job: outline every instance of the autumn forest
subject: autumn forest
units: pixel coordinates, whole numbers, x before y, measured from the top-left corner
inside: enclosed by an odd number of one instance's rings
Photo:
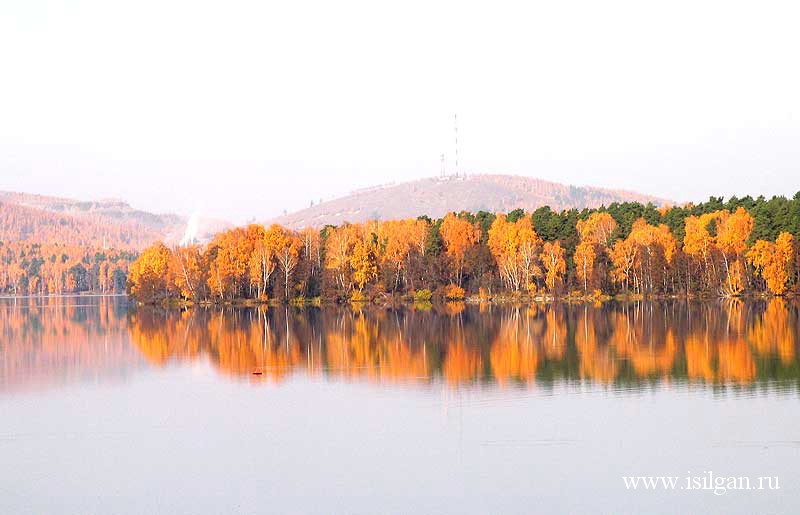
[[[619,295],[634,297],[683,296],[733,297],[745,294],[785,295],[798,293],[800,262],[800,192],[792,198],[712,198],[701,204],[659,208],[651,204],[615,203],[603,208],[555,212],[546,206],[529,213],[518,209],[505,214],[460,212],[434,220],[424,216],[413,219],[369,222],[295,231],[276,225],[267,227],[255,224],[220,233],[209,244],[171,247],[159,242],[145,249],[129,269],[128,282],[129,293],[143,303],[174,301],[221,303],[240,301],[306,302],[313,300],[391,303],[403,300],[425,302],[466,298],[495,299],[571,297],[590,298]]]

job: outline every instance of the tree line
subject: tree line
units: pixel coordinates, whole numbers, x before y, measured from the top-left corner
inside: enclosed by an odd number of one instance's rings
[[[100,293],[124,293],[126,289],[128,265],[138,256],[132,252],[86,246],[18,241],[0,241],[0,294],[21,295],[57,295],[69,293],[91,292]]]
[[[229,302],[243,299],[287,302],[315,298],[338,301],[414,299],[515,296],[593,296],[625,294],[640,296],[735,296],[747,293],[793,294],[798,292],[800,263],[800,192],[792,198],[712,198],[703,203],[661,208],[634,202],[618,203],[596,209],[554,211],[545,206],[530,213],[518,209],[505,214],[460,212],[433,220],[425,216],[414,219],[369,222],[296,231],[276,225],[266,227],[256,224],[223,232],[208,244],[169,248],[161,242],[146,248],[129,269],[128,292],[143,303],[177,299],[195,302]]]

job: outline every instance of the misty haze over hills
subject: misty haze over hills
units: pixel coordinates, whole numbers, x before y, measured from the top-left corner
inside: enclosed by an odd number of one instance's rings
[[[645,204],[651,202],[657,205],[672,204],[668,200],[635,192],[583,186],[571,186],[529,177],[509,175],[469,175],[430,178],[357,190],[346,196],[322,202],[305,209],[278,217],[269,221],[296,229],[308,226],[338,225],[344,222],[360,223],[369,220],[381,220],[411,218],[423,215],[438,218],[449,212],[470,211],[506,212],[519,208],[531,211],[546,205],[557,211],[572,208],[591,208],[616,202],[635,201]]]
[[[169,243],[176,243],[183,237],[190,219],[176,214],[156,214],[134,208],[122,200],[114,199],[85,201],[26,193],[0,191],[0,241],[50,240],[64,244],[139,250],[157,240],[163,240]],[[201,241],[209,239],[217,232],[230,228],[231,224],[221,220],[201,219],[195,221],[193,238]]]
[[[322,202],[305,209],[267,221],[295,229],[364,221],[409,218],[426,215],[436,219],[449,212],[470,211],[506,212],[519,208],[531,211],[546,205],[557,211],[570,208],[592,208],[617,202],[634,201],[659,205],[670,204],[667,200],[630,191],[571,186],[529,177],[506,175],[470,175],[437,177],[360,189],[342,197]],[[216,233],[231,227],[230,223],[219,220],[168,214],[158,214],[133,208],[126,201],[115,199],[85,201],[26,193],[0,192],[0,216],[4,222],[0,232],[0,240],[26,240],[45,237],[69,244],[139,249],[159,239],[171,244],[179,243],[189,227],[193,231],[192,240],[202,242],[207,241]]]

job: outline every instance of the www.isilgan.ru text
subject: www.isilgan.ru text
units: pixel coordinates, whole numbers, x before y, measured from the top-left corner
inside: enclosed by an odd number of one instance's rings
[[[672,476],[621,476],[627,490],[664,490],[711,491],[716,495],[723,495],[729,491],[736,490],[780,490],[780,482],[778,476],[762,476],[758,477],[736,476],[726,476],[716,475],[709,470],[700,475]]]

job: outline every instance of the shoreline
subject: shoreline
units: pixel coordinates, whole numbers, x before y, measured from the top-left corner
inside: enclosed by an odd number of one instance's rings
[[[631,294],[575,296],[527,295],[501,295],[489,297],[481,297],[476,295],[459,298],[441,298],[424,301],[420,301],[407,297],[390,297],[382,299],[348,300],[324,299],[319,297],[307,299],[293,299],[287,302],[277,300],[237,299],[218,301],[205,300],[197,302],[179,299],[167,299],[155,302],[141,302],[129,296],[134,305],[145,306],[180,307],[180,308],[225,306],[232,307],[258,307],[262,306],[275,307],[283,306],[304,307],[319,307],[347,305],[381,307],[422,307],[460,303],[475,305],[499,305],[520,304],[533,305],[558,303],[575,304],[600,304],[610,302],[708,301],[717,301],[737,299],[747,301],[768,300],[778,298],[792,300],[799,297],[795,295],[778,295],[763,293],[753,293],[734,296],[696,295],[637,295]]]
[[[746,301],[767,300],[778,298],[793,300],[800,296],[792,294],[749,293],[732,296],[708,295],[643,295],[639,294],[591,295],[582,296],[574,295],[514,295],[504,294],[487,297],[476,295],[468,295],[462,298],[449,298],[441,297],[420,301],[408,295],[398,296],[387,295],[373,299],[355,300],[341,300],[317,297],[311,298],[295,298],[288,302],[273,299],[263,300],[243,298],[228,300],[212,300],[194,301],[182,299],[164,299],[152,302],[142,302],[130,295],[123,293],[82,292],[78,293],[38,295],[0,295],[0,299],[12,300],[25,299],[77,298],[108,297],[127,298],[133,305],[145,306],[178,307],[182,308],[195,307],[229,306],[234,307],[283,306],[306,307],[314,306],[318,307],[346,305],[388,307],[443,305],[450,303],[460,303],[477,305],[540,304],[560,303],[577,304],[600,304],[608,302],[683,301],[708,301],[737,299]]]

